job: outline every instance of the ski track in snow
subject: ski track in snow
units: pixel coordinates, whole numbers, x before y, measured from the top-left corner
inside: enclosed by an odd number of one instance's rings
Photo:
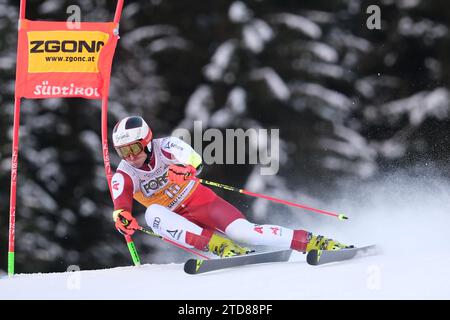
[[[322,266],[310,266],[305,263],[305,255],[295,252],[288,263],[273,263],[241,267],[197,275],[184,274],[182,264],[147,264],[140,267],[122,267],[110,269],[66,273],[32,274],[20,274],[10,278],[3,276],[0,280],[0,299],[195,299],[214,300],[257,299],[450,299],[450,248],[447,235],[450,224],[450,183],[436,178],[392,176],[380,182],[350,188],[329,206],[337,210],[344,209],[351,219],[345,222],[328,220],[324,223],[324,218],[302,221],[305,228],[327,235],[331,235],[345,243],[360,245],[375,243],[379,246],[379,254]]]

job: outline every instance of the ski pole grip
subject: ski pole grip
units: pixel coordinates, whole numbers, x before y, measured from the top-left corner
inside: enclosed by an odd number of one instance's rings
[[[120,217],[121,221],[124,226],[128,226],[129,222],[128,220],[122,217],[121,218]]]

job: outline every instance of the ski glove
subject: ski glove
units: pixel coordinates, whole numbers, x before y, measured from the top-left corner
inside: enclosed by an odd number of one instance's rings
[[[177,184],[181,184],[187,180],[189,180],[196,175],[196,170],[193,166],[189,165],[185,166],[180,164],[173,164],[169,166],[168,175],[168,177],[169,181]]]
[[[122,210],[117,210],[113,212],[113,218],[115,222],[115,225],[118,231],[124,235],[129,235],[131,236],[139,227],[139,225],[136,220],[132,215],[130,212]]]

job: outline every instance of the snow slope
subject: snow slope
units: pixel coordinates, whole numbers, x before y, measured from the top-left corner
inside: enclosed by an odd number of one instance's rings
[[[0,281],[0,299],[204,299],[411,299],[450,299],[450,251],[448,231],[450,224],[450,208],[449,183],[436,178],[430,179],[423,176],[405,178],[391,177],[381,183],[347,189],[345,194],[340,194],[331,206],[339,210],[346,207],[351,220],[345,222],[319,219],[304,222],[306,228],[336,237],[341,240],[361,245],[377,242],[381,250],[378,255],[370,256],[339,263],[315,267],[306,264],[304,255],[296,252],[288,263],[274,263],[230,269],[207,274],[191,276],[184,273],[182,264],[149,264],[138,267],[125,267],[103,270],[62,273],[17,275],[12,278],[2,277]]]
[[[139,267],[124,267],[105,270],[44,274],[18,275],[10,279],[6,278],[1,280],[0,299],[124,299],[200,299],[358,299],[450,299],[450,279],[448,275],[450,268],[450,257],[446,257],[442,264],[431,266],[427,264],[435,262],[436,255],[430,253],[421,257],[422,261],[411,261],[403,255],[387,256],[389,255],[366,257],[342,263],[316,267],[311,267],[304,262],[303,255],[299,254],[292,258],[300,260],[284,263],[274,263],[230,269],[207,274],[191,276],[183,272],[182,264],[146,265]]]

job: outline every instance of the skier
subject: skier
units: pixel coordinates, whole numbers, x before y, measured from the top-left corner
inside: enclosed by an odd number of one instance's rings
[[[262,245],[289,248],[303,252],[307,252],[313,249],[337,250],[346,247],[338,242],[304,230],[294,230],[276,225],[259,225],[251,223],[239,210],[197,181],[195,177],[202,169],[202,157],[182,140],[175,137],[152,139],[152,131],[142,117],[132,116],[120,120],[114,127],[112,136],[115,149],[122,159],[111,181],[114,206],[113,218],[118,231],[126,235],[132,235],[140,226],[132,214],[132,206],[133,198],[146,207],[145,216],[146,223],[158,234],[190,248],[211,252],[221,257],[227,257],[249,253],[251,250],[236,243],[243,243],[247,245]]]

